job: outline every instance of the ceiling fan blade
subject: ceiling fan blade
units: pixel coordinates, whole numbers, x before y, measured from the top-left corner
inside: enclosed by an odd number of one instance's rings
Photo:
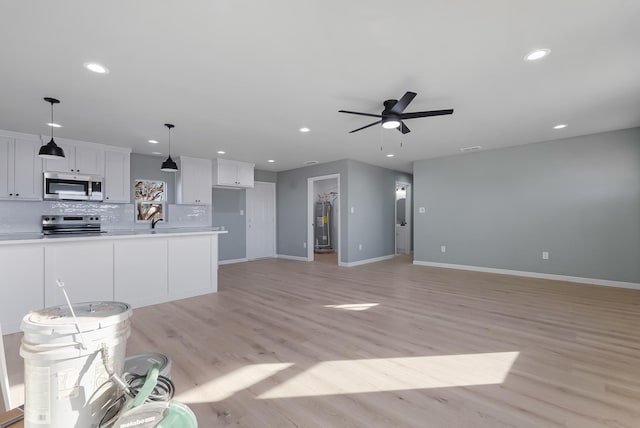
[[[399,131],[403,134],[407,134],[407,133],[411,132],[409,128],[403,123],[405,122],[401,122],[401,125],[396,129]]]
[[[452,109],[446,109],[444,110],[438,110],[418,112],[404,113],[400,114],[402,120],[416,118],[436,116],[453,114],[454,110]]]
[[[390,111],[393,113],[399,114],[403,112],[411,101],[412,101],[417,94],[413,92],[406,92],[400,100],[398,100],[396,104],[392,107]]]
[[[358,112],[342,110],[339,110],[338,112],[365,116],[381,118],[382,116],[383,115]]]
[[[348,133],[353,133],[367,128],[381,123],[383,121],[379,120],[381,121],[377,121],[362,127],[351,131]]]

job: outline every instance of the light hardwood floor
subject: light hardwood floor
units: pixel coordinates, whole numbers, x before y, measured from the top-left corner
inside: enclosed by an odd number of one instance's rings
[[[326,264],[269,259],[220,267],[219,276],[220,293],[135,310],[128,354],[157,351],[170,355],[179,399],[194,409],[201,427],[537,427],[640,427],[640,291],[490,274],[413,266],[405,256],[374,264],[349,268]],[[12,384],[21,384],[21,363],[17,354],[19,335],[6,336]],[[336,305],[361,305],[346,308]]]

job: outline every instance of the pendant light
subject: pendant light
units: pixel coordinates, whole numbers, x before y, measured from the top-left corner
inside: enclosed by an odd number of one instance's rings
[[[170,145],[171,137],[171,129],[175,127],[174,126],[173,124],[165,124],[163,125],[169,129],[169,155],[167,159],[162,163],[161,167],[161,171],[170,172],[177,172],[178,168],[176,163],[171,157],[171,149]]]
[[[57,159],[64,158],[65,156],[63,149],[56,144],[53,136],[54,130],[54,126],[51,126],[51,140],[45,145],[41,146],[38,156],[45,159]],[[61,102],[57,99],[48,97],[45,97],[44,100],[51,104],[51,124],[55,123],[53,119],[53,105]]]

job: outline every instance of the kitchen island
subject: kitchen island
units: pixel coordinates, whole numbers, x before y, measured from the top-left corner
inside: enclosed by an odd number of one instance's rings
[[[114,231],[95,235],[50,237],[34,233],[0,235],[0,323],[5,334],[19,331],[20,323],[24,315],[30,311],[50,306],[64,304],[64,297],[56,282],[57,278],[63,282],[72,302],[101,301],[122,301],[138,307],[210,293],[217,292],[218,247],[218,235],[227,232],[210,228],[165,228],[152,230],[145,229]]]

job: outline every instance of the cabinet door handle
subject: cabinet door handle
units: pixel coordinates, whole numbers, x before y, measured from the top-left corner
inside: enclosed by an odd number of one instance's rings
[[[109,197],[106,197],[106,199],[109,199]]]
[[[16,193],[16,196],[19,196],[19,193]]]
[[[9,196],[13,196],[13,193],[10,193]]]

